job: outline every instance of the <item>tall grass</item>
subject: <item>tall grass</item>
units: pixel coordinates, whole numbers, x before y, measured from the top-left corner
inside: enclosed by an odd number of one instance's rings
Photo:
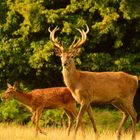
[[[43,129],[47,132],[47,136],[45,136],[41,134],[40,133],[36,139],[35,134],[35,129],[32,127],[27,126],[13,125],[1,124],[0,127],[0,140],[72,140],[73,132],[73,130],[69,137],[68,138],[66,129],[54,128],[53,127],[49,128],[45,128]],[[100,137],[99,140],[117,140],[116,136],[116,132],[115,134],[114,131],[109,130],[105,130],[100,133]],[[95,139],[94,134],[91,128],[87,128],[89,129],[86,129],[86,137],[83,138],[82,133],[80,131],[78,132],[76,140],[91,140]],[[131,133],[129,132],[127,133],[123,133],[122,140],[131,140]],[[140,132],[137,132],[137,140],[140,140]]]

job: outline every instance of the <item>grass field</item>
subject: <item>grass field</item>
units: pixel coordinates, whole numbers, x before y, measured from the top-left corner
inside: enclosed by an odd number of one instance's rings
[[[66,129],[50,128],[45,128],[43,129],[47,132],[47,136],[45,136],[41,134],[40,133],[36,139],[35,135],[35,131],[33,127],[21,126],[17,125],[13,125],[1,124],[0,127],[0,140],[72,140],[73,132],[71,134],[68,138]],[[117,140],[116,138],[116,134],[112,131],[104,130],[101,134],[100,132],[100,136],[99,140]],[[87,131],[86,129],[86,137],[83,138],[83,137],[80,131],[78,132],[76,140],[93,140],[95,139],[94,134],[92,131],[92,129],[88,129]],[[131,140],[131,135],[130,133],[126,133],[122,135],[122,140]],[[140,132],[137,132],[137,140],[140,140]]]

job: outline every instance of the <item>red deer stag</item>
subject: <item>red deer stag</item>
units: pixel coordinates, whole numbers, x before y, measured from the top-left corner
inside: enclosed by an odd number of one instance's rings
[[[137,114],[133,106],[133,101],[138,85],[138,80],[137,76],[135,76],[128,74],[124,72],[93,72],[83,71],[77,70],[74,62],[74,58],[80,51],[80,46],[85,43],[89,29],[87,25],[87,31],[76,29],[80,32],[81,36],[81,40],[80,38],[76,43],[75,39],[74,41],[70,47],[69,51],[66,51],[63,46],[58,41],[56,37],[55,39],[55,34],[59,29],[60,28],[56,27],[51,31],[49,27],[48,31],[50,32],[50,38],[54,45],[56,55],[60,56],[63,69],[62,71],[63,77],[65,84],[70,90],[72,94],[76,101],[80,103],[81,107],[78,115],[75,130],[75,137],[80,124],[81,120],[84,113],[86,110],[92,123],[96,138],[98,138],[97,130],[96,127],[92,113],[92,111],[90,103],[102,103],[100,104],[109,103],[111,104],[123,112],[123,118],[121,122],[117,131],[117,136],[118,140],[120,140],[122,128],[128,117],[130,114],[132,121],[132,140],[136,140],[136,130],[135,130],[137,118]]]
[[[17,85],[15,82],[14,85],[7,84],[8,88],[7,89],[2,97],[3,100],[6,100],[12,97],[27,106],[32,110],[29,110],[33,113],[32,120],[32,121],[36,128],[36,136],[38,135],[38,131],[43,134],[45,134],[46,133],[42,131],[39,126],[39,120],[41,116],[42,112],[44,108],[49,109],[55,109],[60,108],[64,109],[66,113],[69,117],[69,121],[68,132],[69,135],[70,129],[71,129],[74,117],[76,117],[78,113],[76,109],[76,102],[72,96],[70,91],[65,87],[57,87],[42,89],[37,89],[33,90],[28,93],[24,93],[20,90],[19,90]]]

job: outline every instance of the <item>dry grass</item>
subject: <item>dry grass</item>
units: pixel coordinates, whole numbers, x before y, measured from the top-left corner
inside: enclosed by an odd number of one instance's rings
[[[33,140],[72,140],[73,132],[71,134],[68,138],[66,129],[50,128],[46,128],[45,131],[47,132],[47,136],[40,134],[36,139],[34,133],[35,131],[33,127],[22,126],[12,125],[5,125],[1,124],[0,127],[0,140]],[[100,135],[100,136],[99,140],[117,140],[116,138],[116,134],[111,131],[104,130]],[[76,140],[91,140],[95,139],[94,134],[92,131],[92,129],[88,129],[90,130],[86,130],[86,139],[84,136],[84,139],[80,131],[78,133]],[[131,140],[131,134],[129,133],[125,134],[123,134],[122,140]],[[140,132],[137,132],[137,140],[140,140]]]

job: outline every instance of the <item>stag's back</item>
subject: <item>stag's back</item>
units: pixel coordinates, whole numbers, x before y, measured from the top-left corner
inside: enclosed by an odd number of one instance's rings
[[[77,84],[76,88],[74,92],[75,92],[76,99],[81,100],[87,100],[88,102],[103,103],[110,102],[117,99],[130,98],[134,98],[138,85],[138,78],[135,76],[122,72],[92,72],[78,71],[80,72],[79,81]],[[80,92],[80,96],[78,98],[78,92]]]

